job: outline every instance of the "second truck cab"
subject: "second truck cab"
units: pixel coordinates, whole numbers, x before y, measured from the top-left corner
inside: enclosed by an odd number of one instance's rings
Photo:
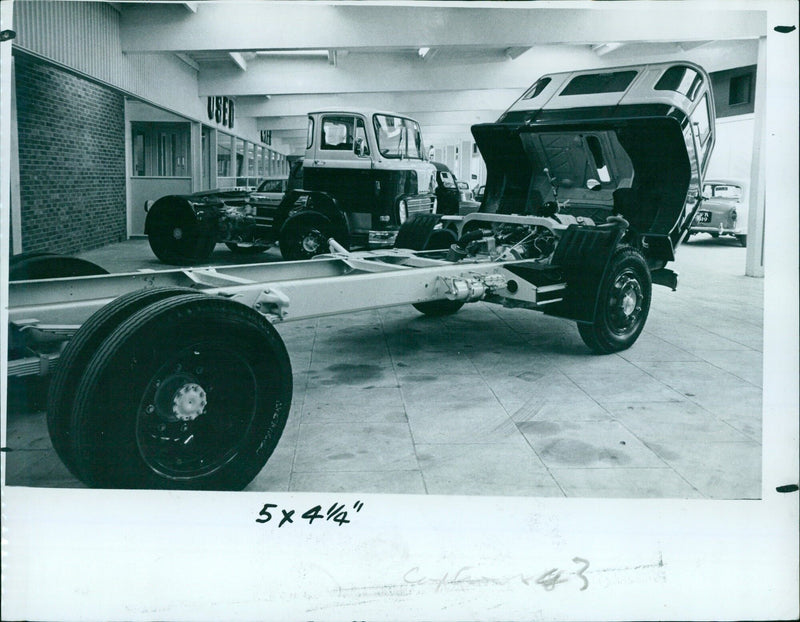
[[[371,110],[326,110],[309,113],[306,151],[303,166],[304,172],[303,189],[287,194],[284,204],[292,206],[282,225],[280,240],[281,252],[286,259],[302,259],[327,250],[325,243],[332,236],[345,246],[391,247],[401,225],[416,213],[432,213],[435,209],[435,166],[427,160],[419,124],[414,120],[398,114]]]

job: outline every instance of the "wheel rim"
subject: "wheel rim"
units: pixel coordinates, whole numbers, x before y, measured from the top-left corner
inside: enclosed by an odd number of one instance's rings
[[[214,472],[236,456],[247,437],[248,431],[256,415],[256,381],[252,367],[244,358],[220,344],[204,343],[185,349],[160,367],[148,384],[138,410],[136,420],[136,437],[140,455],[149,468],[166,477],[174,479],[191,479]]]
[[[309,255],[313,255],[317,254],[323,243],[323,235],[318,229],[313,229],[306,232],[300,240],[299,243],[301,251],[305,254]]]
[[[629,269],[620,273],[612,284],[608,306],[608,319],[609,327],[616,335],[627,335],[635,331],[639,324],[642,314],[642,306],[644,297],[641,285],[633,270]]]

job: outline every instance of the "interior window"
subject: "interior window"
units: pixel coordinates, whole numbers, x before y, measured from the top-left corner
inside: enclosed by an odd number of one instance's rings
[[[322,118],[322,134],[321,149],[326,150],[347,150],[352,151],[354,144],[354,118],[347,116],[327,116]]]

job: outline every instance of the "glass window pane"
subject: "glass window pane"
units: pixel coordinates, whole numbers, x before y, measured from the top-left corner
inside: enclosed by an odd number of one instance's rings
[[[637,73],[636,71],[621,71],[616,72],[597,74],[587,74],[578,76],[572,79],[565,88],[561,91],[560,96],[589,94],[621,92],[625,90],[633,80]]]

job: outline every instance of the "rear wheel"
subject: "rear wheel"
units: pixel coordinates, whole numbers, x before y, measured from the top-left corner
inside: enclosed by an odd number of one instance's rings
[[[105,269],[89,261],[70,256],[41,252],[25,253],[11,258],[9,265],[9,280],[14,281],[99,275],[108,273]]]
[[[211,254],[216,244],[213,235],[202,231],[198,223],[184,216],[180,217],[167,213],[154,221],[149,228],[148,241],[153,252],[162,262],[173,265],[192,265],[206,261]]]
[[[652,282],[645,260],[639,252],[631,248],[622,248],[615,253],[600,289],[595,319],[593,323],[578,323],[579,332],[586,345],[596,353],[607,354],[627,349],[636,341],[644,327],[650,307]]]
[[[76,474],[71,451],[70,419],[77,386],[86,370],[87,364],[100,346],[123,321],[146,306],[163,299],[192,292],[188,289],[164,287],[140,290],[123,295],[99,310],[86,321],[70,340],[59,357],[58,365],[50,383],[47,404],[47,425],[50,439],[57,454],[70,471]]]
[[[161,300],[142,309],[120,325],[93,356],[77,388],[70,424],[75,466],[82,481],[91,486],[122,488],[165,488],[229,490],[242,489],[257,475],[275,448],[286,423],[291,402],[292,376],[288,355],[275,329],[260,314],[238,303],[221,298],[192,294]]]

